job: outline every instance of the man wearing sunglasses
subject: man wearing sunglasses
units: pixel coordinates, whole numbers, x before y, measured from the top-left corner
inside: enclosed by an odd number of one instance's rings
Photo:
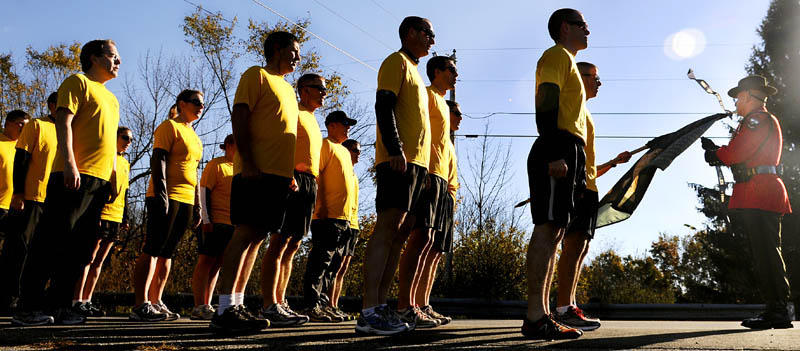
[[[574,212],[575,205],[585,189],[585,161],[584,146],[587,140],[585,100],[585,91],[575,59],[577,52],[587,47],[588,27],[579,11],[565,8],[554,11],[548,22],[548,31],[556,45],[545,51],[537,63],[535,99],[536,113],[536,123],[539,135],[532,147],[527,162],[528,176],[531,195],[531,209],[534,226],[527,255],[528,303],[527,315],[522,327],[522,334],[531,339],[573,339],[582,336],[582,331],[562,324],[551,314],[547,303],[555,262],[556,249]]]
[[[85,318],[72,310],[73,289],[83,267],[89,260],[84,242],[79,235],[86,232],[81,226],[99,224],[101,211],[109,197],[107,186],[114,172],[119,116],[119,104],[116,97],[106,88],[105,83],[118,76],[121,60],[115,44],[112,40],[92,40],[81,48],[80,59],[83,73],[74,74],[64,80],[58,90],[56,125],[58,151],[54,160],[48,186],[43,217],[49,219],[38,224],[22,276],[22,309],[11,322],[22,325],[46,324],[54,322],[62,324],[77,324],[85,322]],[[48,306],[56,312],[52,317],[41,311]],[[48,297],[45,296],[45,288],[49,280]],[[62,258],[54,261],[53,257]]]
[[[412,16],[404,19],[400,24],[399,31],[402,47],[384,60],[379,71],[375,106],[376,112],[377,128],[375,148],[377,189],[376,194],[376,228],[369,240],[365,260],[363,309],[356,327],[356,332],[376,335],[391,335],[409,330],[409,325],[400,321],[395,312],[386,305],[387,296],[397,269],[401,250],[415,220],[415,216],[408,212],[416,205],[426,176],[430,153],[430,123],[428,113],[428,98],[424,83],[418,71],[419,58],[427,55],[435,40],[431,21],[420,17]]]
[[[400,260],[399,277],[399,292],[397,309],[403,321],[418,328],[430,328],[440,326],[440,321],[421,311],[415,300],[416,291],[420,284],[425,258],[430,250],[433,239],[432,235],[434,231],[441,231],[443,226],[442,205],[444,200],[448,195],[449,162],[448,145],[450,143],[449,108],[444,97],[447,91],[455,88],[457,73],[456,67],[452,59],[446,56],[435,56],[427,62],[426,72],[431,84],[427,89],[431,132],[431,144],[427,178],[418,203],[415,209],[416,221]]]

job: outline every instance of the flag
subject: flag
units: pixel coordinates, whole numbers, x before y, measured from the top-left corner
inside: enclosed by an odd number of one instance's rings
[[[624,220],[630,217],[641,201],[657,169],[665,170],[677,156],[683,152],[693,143],[716,121],[728,116],[728,113],[721,113],[706,117],[689,124],[674,132],[654,138],[647,143],[648,151],[640,158],[631,167],[600,201],[597,216],[596,228],[607,226]]]

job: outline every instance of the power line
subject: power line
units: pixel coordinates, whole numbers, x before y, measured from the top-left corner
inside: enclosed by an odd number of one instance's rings
[[[601,82],[620,81],[689,81],[685,78],[615,78],[605,79],[605,78],[601,80]],[[525,82],[534,83],[536,79],[459,79],[458,82],[474,83],[497,82]],[[736,81],[739,79],[731,78],[717,78],[715,79],[709,79],[707,80],[728,81]]]
[[[304,28],[280,13],[264,4],[258,0],[252,0],[253,2],[285,20],[286,21],[292,24],[301,30],[316,38],[332,48],[336,50],[362,65],[367,68],[375,72],[379,72],[377,69],[362,61],[346,51],[337,47],[330,42],[316,34],[305,28]]]
[[[540,135],[532,134],[456,134],[455,137],[461,137],[469,139],[474,138],[482,137],[501,138],[536,138]],[[595,139],[653,139],[659,136],[624,136],[608,135],[606,136],[595,136]],[[713,139],[730,139],[730,137],[724,137],[717,136],[713,137],[707,137]]]
[[[388,10],[375,0],[371,0],[371,2],[386,13],[390,16],[396,20],[400,21],[401,19]]]
[[[716,113],[692,112],[593,112],[590,114],[595,115],[712,115]],[[485,119],[499,115],[535,115],[535,112],[474,112],[471,114],[483,114],[483,116],[475,116],[465,113],[461,114],[471,119]]]
[[[516,51],[539,50],[545,50],[550,47],[498,47],[496,48],[457,48],[457,50],[462,51]],[[648,45],[606,45],[594,46],[596,45],[589,46],[589,49],[620,49],[643,48],[664,48],[663,44],[660,45],[650,44]],[[727,47],[750,46],[753,44],[706,44],[705,47]]]
[[[394,51],[395,49],[386,44],[382,41],[374,36],[370,33],[338,13],[324,4],[318,0],[312,0],[316,3],[344,21],[348,23],[383,46],[390,50]]]

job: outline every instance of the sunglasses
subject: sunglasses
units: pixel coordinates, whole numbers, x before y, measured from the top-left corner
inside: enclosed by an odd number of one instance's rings
[[[316,89],[321,93],[327,93],[327,89],[325,86],[321,85],[305,85],[301,87],[307,87]]]
[[[120,135],[119,137],[126,142],[133,142],[134,138],[128,135]]]
[[[451,114],[453,114],[460,118],[462,117],[462,113],[459,111],[451,111]]]
[[[588,77],[593,77],[595,81],[595,82],[599,83],[600,82],[600,78],[599,75],[594,75],[586,73],[584,73],[580,75]]]
[[[204,107],[204,102],[203,102],[198,99],[193,99],[191,100],[184,100],[184,102],[190,103],[198,107]]]
[[[432,40],[435,38],[435,34],[428,28],[416,27],[415,29],[422,32],[427,36],[428,40]]]
[[[449,66],[445,68],[451,72],[451,73],[456,74],[457,74],[457,70],[455,66]]]
[[[567,24],[575,25],[582,29],[587,30],[588,30],[588,25],[586,22],[582,21],[574,21],[566,20],[565,22],[569,23]]]
[[[360,155],[361,151],[360,149],[349,149],[349,151],[353,153],[358,154]]]

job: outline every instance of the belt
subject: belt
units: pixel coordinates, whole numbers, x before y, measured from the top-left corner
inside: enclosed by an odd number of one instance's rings
[[[745,182],[749,181],[752,177],[758,174],[778,174],[778,166],[770,165],[763,165],[750,168],[741,168],[735,167],[731,169],[733,174],[735,182]]]

